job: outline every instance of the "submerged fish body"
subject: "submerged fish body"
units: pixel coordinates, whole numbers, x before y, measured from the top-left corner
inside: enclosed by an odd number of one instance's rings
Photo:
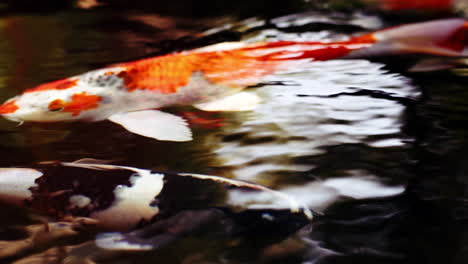
[[[284,194],[274,191],[260,185],[213,176],[183,173],[176,173],[156,172],[149,170],[125,166],[89,163],[80,161],[71,163],[63,162],[55,162],[43,164],[28,168],[6,168],[0,169],[0,201],[4,203],[27,208],[44,215],[50,216],[59,220],[68,219],[85,218],[95,221],[96,225],[104,230],[124,231],[133,229],[140,225],[169,217],[185,210],[205,208],[224,208],[237,211],[251,208],[260,209],[276,209],[287,210],[292,214],[300,214],[307,218],[311,218],[312,214],[306,207],[299,204]],[[257,191],[261,197],[270,197],[271,204],[249,204],[241,207],[237,204],[230,204],[229,196],[232,191],[238,192],[245,190],[251,195]]]
[[[338,42],[306,42],[284,41],[246,44],[238,42],[216,44],[208,47],[125,63],[89,72],[65,79],[40,85],[6,101],[0,108],[0,114],[13,121],[24,121],[47,122],[78,120],[87,121],[98,121],[107,119],[121,125],[133,133],[161,140],[187,141],[192,139],[190,130],[183,118],[153,109],[177,105],[192,105],[206,111],[233,111],[252,110],[260,100],[252,93],[239,92],[249,86],[260,83],[270,76],[296,67],[300,67],[312,60],[326,60],[344,57],[353,57],[380,54],[415,52],[452,56],[461,56],[468,55],[467,43],[468,23],[463,19],[447,19],[392,28]]]

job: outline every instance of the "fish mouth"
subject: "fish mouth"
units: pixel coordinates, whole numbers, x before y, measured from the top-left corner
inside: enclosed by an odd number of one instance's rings
[[[14,113],[15,112],[19,109],[18,105],[16,104],[16,100],[14,99],[7,101],[1,105],[0,106],[0,115],[6,116],[5,115]]]

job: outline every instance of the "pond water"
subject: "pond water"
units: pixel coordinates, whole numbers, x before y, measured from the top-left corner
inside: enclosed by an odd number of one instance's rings
[[[258,247],[252,241],[219,246],[216,241],[187,239],[163,251],[117,255],[108,254],[92,259],[98,263],[243,263],[466,263],[468,256],[467,204],[468,194],[466,137],[468,120],[466,62],[445,59],[450,66],[438,71],[410,72],[408,68],[426,58],[422,56],[398,56],[381,58],[316,62],[305,68],[295,69],[272,78],[270,83],[248,89],[262,98],[262,104],[255,111],[228,113],[206,113],[189,107],[169,109],[192,122],[195,140],[184,143],[156,141],[129,133],[124,129],[106,121],[95,123],[26,124],[20,125],[0,119],[0,167],[28,166],[37,162],[54,160],[71,161],[86,158],[109,160],[116,164],[156,170],[208,174],[254,182],[283,192],[306,204],[319,214],[309,226],[281,241]],[[36,14],[6,13],[0,19],[0,101],[5,100],[32,86],[77,74],[111,64],[219,42],[239,39],[250,42],[268,39],[309,40],[336,40],[394,23],[374,15],[317,12],[279,17],[269,20],[259,18],[243,20],[226,17],[192,18],[116,10],[85,11],[72,9],[51,13]],[[89,235],[68,242],[67,246],[53,241],[32,252],[6,259],[4,263],[83,263],[69,257],[86,257],[95,253],[83,246]],[[0,228],[0,242],[4,249],[24,234],[23,230],[38,223],[30,212],[5,205]],[[233,202],[243,204],[254,201],[255,197],[242,193],[232,197]]]

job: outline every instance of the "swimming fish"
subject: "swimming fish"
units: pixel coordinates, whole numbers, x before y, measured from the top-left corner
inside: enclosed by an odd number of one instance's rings
[[[301,215],[308,219],[312,219],[313,215],[309,209],[283,193],[269,189],[257,184],[215,176],[185,173],[160,172],[132,167],[106,164],[90,159],[85,159],[73,162],[45,162],[30,167],[0,168],[0,199],[2,203],[29,209],[42,215],[65,221],[84,220],[102,230],[111,231],[127,231],[179,213],[184,210],[218,208],[226,208],[226,210],[242,211],[254,209],[285,210],[294,215]],[[241,205],[232,192],[244,192],[245,190],[251,195],[256,193],[261,197],[260,201],[255,203],[249,200],[248,204]]]
[[[453,18],[405,25],[391,28],[337,42],[307,42],[285,41],[252,43],[232,42],[221,43],[201,48],[119,64],[48,83],[26,90],[21,94],[10,99],[0,106],[0,114],[10,120],[20,122],[26,121],[43,122],[70,121],[94,121],[109,120],[122,126],[131,132],[159,140],[188,141],[193,138],[186,121],[182,117],[156,110],[167,106],[190,105],[205,111],[239,111],[252,110],[261,100],[253,94],[241,90],[264,81],[270,76],[299,67],[303,67],[314,60],[326,60],[338,58],[352,58],[373,55],[401,53],[423,53],[448,56],[468,56],[468,22],[464,19]]]
[[[408,10],[432,10],[441,12],[442,11],[446,11],[451,9],[455,3],[455,0],[426,0],[422,1],[414,0],[381,0],[376,2],[374,0],[373,4],[376,4],[385,10],[395,11]]]

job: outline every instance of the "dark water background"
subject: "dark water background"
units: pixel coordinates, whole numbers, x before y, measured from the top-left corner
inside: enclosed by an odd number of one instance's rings
[[[376,58],[370,60],[338,60],[318,63],[313,67],[278,76],[272,81],[287,81],[287,85],[266,85],[251,89],[265,99],[256,111],[237,113],[203,113],[191,108],[176,108],[169,111],[189,118],[193,114],[208,120],[222,119],[223,126],[193,124],[195,141],[184,143],[155,141],[129,133],[109,122],[61,124],[25,124],[19,127],[6,120],[0,120],[0,167],[24,166],[46,160],[72,161],[86,157],[109,160],[119,164],[145,168],[217,175],[256,182],[289,193],[324,215],[314,221],[311,228],[268,247],[257,248],[253,242],[229,247],[216,246],[213,241],[185,241],[163,252],[130,255],[123,258],[108,258],[99,263],[332,263],[466,263],[468,259],[468,234],[466,228],[468,217],[467,141],[468,99],[466,63],[431,72],[408,72],[409,68],[427,57],[419,55]],[[77,74],[110,64],[230,40],[301,39],[333,40],[391,25],[454,15],[449,13],[388,13],[360,8],[340,10],[319,8],[294,1],[289,3],[252,1],[239,4],[211,5],[211,9],[185,1],[175,1],[171,8],[158,6],[126,8],[123,2],[114,7],[83,10],[54,5],[46,6],[39,12],[27,5],[7,6],[0,10],[0,101],[5,100],[32,86]],[[5,206],[0,228],[1,244],[21,238],[21,231],[10,231],[34,223],[28,212]],[[64,252],[61,257],[49,258],[42,256],[9,259],[7,263],[62,263],[67,256]],[[54,243],[34,253],[51,249],[61,251]],[[241,201],[250,197],[237,197]]]

